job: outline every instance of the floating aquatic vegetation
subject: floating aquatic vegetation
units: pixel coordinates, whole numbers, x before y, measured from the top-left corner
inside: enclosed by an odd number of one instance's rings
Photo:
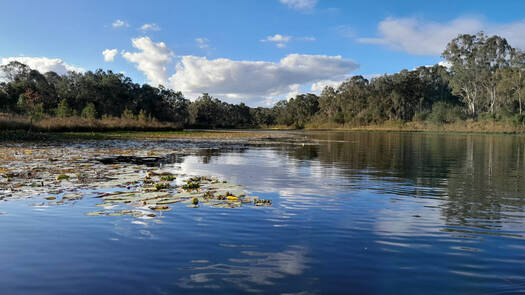
[[[165,176],[161,176],[160,179],[162,181],[171,181],[175,180],[175,177],[172,175],[163,175]]]
[[[67,180],[71,177],[65,174],[61,174],[56,176],[56,180]]]
[[[255,206],[272,206],[272,202],[270,200],[264,199],[258,199],[260,200],[255,200],[253,201]]]
[[[200,184],[199,182],[195,182],[190,180],[188,180],[188,182],[182,186],[183,189],[188,190],[194,190],[200,188]]]
[[[154,186],[155,190],[160,191],[160,190],[164,190],[170,188],[170,184],[168,183],[155,183]]]
[[[37,207],[71,205],[85,198],[99,199],[101,202],[95,205],[101,210],[85,213],[89,216],[119,216],[124,215],[145,218],[159,217],[158,211],[170,211],[179,202],[195,208],[204,206],[222,208],[235,208],[260,204],[255,202],[257,197],[246,196],[242,188],[210,176],[185,176],[160,164],[180,161],[184,152],[174,153],[172,148],[163,148],[149,147],[145,149],[136,147],[137,143],[129,144],[122,141],[122,147],[116,147],[115,142],[100,141],[91,143],[67,144],[63,145],[42,143],[36,144],[14,144],[0,147],[0,200],[6,200],[38,197],[42,201],[31,205]],[[263,203],[266,207],[272,203]]]

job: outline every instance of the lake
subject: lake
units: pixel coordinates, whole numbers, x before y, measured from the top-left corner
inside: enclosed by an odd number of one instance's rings
[[[285,137],[260,142],[219,144],[172,141],[153,142],[131,141],[119,145],[140,150],[159,148],[185,151],[168,161],[152,164],[181,175],[207,175],[241,186],[248,194],[271,200],[273,206],[245,206],[234,208],[203,206],[191,208],[182,203],[173,204],[172,210],[158,213],[156,218],[145,219],[130,215],[108,216],[85,216],[96,209],[101,200],[88,192],[82,199],[56,206],[49,205],[42,194],[34,197],[9,197],[10,191],[5,188],[0,206],[0,294],[224,294],[247,293],[278,294],[510,294],[525,293],[525,137],[512,135],[447,134],[378,132],[285,132]],[[78,151],[95,153],[100,148],[114,148],[114,141],[90,142],[70,144]],[[69,145],[49,143],[45,146],[54,152],[69,153]],[[13,148],[30,149],[39,147],[30,143],[9,145]],[[100,164],[100,170],[110,169],[114,164]]]

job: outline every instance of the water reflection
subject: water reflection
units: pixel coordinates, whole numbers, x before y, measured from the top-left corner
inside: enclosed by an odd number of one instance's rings
[[[179,286],[183,288],[214,289],[218,289],[226,283],[231,284],[246,292],[258,292],[262,291],[261,287],[270,285],[274,285],[276,280],[285,278],[289,276],[298,276],[302,274],[307,267],[305,255],[307,251],[303,246],[290,246],[282,252],[260,252],[252,250],[243,250],[240,252],[241,256],[237,258],[229,258],[227,263],[212,263],[206,260],[202,261],[191,261],[195,266],[188,268],[189,275],[180,279]],[[246,246],[238,246],[242,249]]]
[[[523,213],[525,206],[525,183],[524,178],[525,138],[520,136],[492,135],[385,133],[345,132],[307,132],[299,135],[305,144],[300,145],[278,144],[270,148],[255,151],[251,150],[228,151],[225,155],[218,150],[201,157],[203,163],[211,164],[201,170],[215,166],[222,166],[224,177],[233,177],[239,183],[246,183],[255,190],[280,193],[282,207],[290,209],[308,208],[315,206],[327,209],[338,209],[341,194],[348,196],[359,190],[373,190],[384,195],[439,200],[423,206],[439,208],[439,214],[431,213],[436,223],[443,217],[447,226],[446,231],[463,230],[457,227],[471,227],[491,235],[496,231],[518,237],[523,236],[519,227],[523,222]],[[183,169],[193,171],[200,160],[191,157],[184,162]],[[230,170],[242,167],[242,173],[231,175]],[[215,173],[222,173],[218,168]]]
[[[107,274],[113,274],[108,284],[117,293],[228,293],[255,292],[276,294],[290,292],[298,294],[318,293],[391,294],[393,289],[403,294],[438,293],[445,294],[518,293],[525,288],[524,262],[525,210],[525,137],[498,135],[428,134],[341,132],[300,132],[291,143],[277,140],[255,146],[238,144],[226,146],[198,144],[161,164],[183,174],[215,176],[243,186],[253,194],[273,200],[273,207],[227,209],[203,207],[189,210],[182,204],[163,214],[158,222],[125,216],[92,218],[83,215],[95,202],[87,197],[68,209],[51,207],[28,213],[26,207],[3,209],[10,214],[1,216],[0,240],[0,291],[12,291],[30,282],[36,286],[66,286],[65,290],[84,289],[94,294]],[[28,236],[46,250],[37,252],[27,241]],[[178,150],[183,144],[166,142],[161,146]],[[47,280],[34,279],[36,274],[47,274]],[[138,147],[151,148],[146,143],[139,143]],[[79,288],[78,281],[84,282],[84,288]],[[57,274],[56,265],[64,271]]]

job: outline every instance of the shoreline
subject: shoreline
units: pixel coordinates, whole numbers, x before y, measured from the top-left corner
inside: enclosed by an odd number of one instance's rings
[[[178,131],[154,130],[150,131],[144,130],[136,131],[132,130],[108,131],[66,131],[62,132],[44,131],[38,131],[28,132],[22,129],[14,129],[0,130],[0,142],[16,141],[74,140],[135,139],[160,139],[199,140],[241,140],[279,138],[286,137],[286,133],[317,132],[329,131],[334,132],[391,132],[414,133],[447,134],[491,134],[514,135],[525,135],[525,128],[512,127],[508,125],[496,124],[491,126],[484,124],[469,125],[459,124],[449,124],[440,126],[416,124],[411,122],[398,125],[391,125],[387,124],[349,127],[321,126],[308,126],[303,129],[292,129],[279,126],[256,129],[186,129]]]

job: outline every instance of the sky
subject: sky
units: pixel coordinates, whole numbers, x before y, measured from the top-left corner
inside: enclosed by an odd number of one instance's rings
[[[400,0],[396,1],[276,0],[235,0],[97,1],[60,1],[56,0],[38,1],[0,1],[0,65],[17,59],[42,72],[53,71],[62,74],[68,71],[93,71],[99,68],[125,74],[138,83],[160,84],[184,93],[187,98],[194,99],[204,92],[231,103],[243,102],[251,106],[270,106],[279,100],[306,92],[319,93],[326,85],[333,86],[353,75],[362,75],[367,78],[425,65],[433,65],[442,61],[440,55],[448,41],[462,33],[475,33],[482,30],[491,35],[497,34],[506,38],[513,47],[525,49],[525,1],[519,0],[488,1],[484,0],[440,1]]]

